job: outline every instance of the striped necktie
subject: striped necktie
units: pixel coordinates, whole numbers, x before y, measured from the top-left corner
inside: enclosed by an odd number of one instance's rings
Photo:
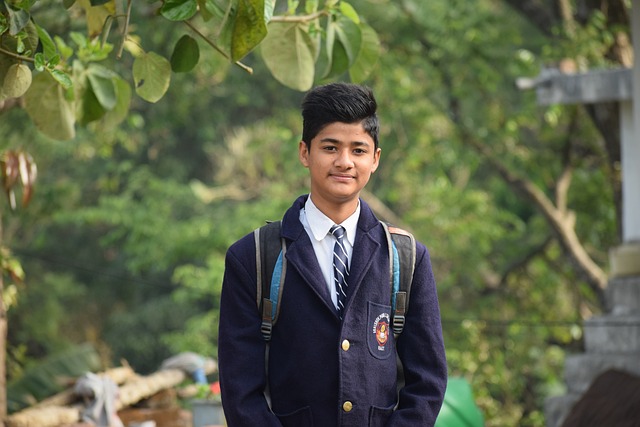
[[[331,234],[337,239],[333,250],[333,262],[334,278],[336,287],[337,301],[337,311],[341,319],[346,300],[347,282],[349,273],[347,252],[344,243],[345,230],[344,227],[337,225],[333,225],[330,230]]]

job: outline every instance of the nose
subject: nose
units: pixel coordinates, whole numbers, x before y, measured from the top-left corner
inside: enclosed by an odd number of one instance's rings
[[[352,167],[353,167],[353,162],[352,160],[350,151],[348,149],[338,150],[338,154],[335,160],[335,166],[344,169],[348,169]]]

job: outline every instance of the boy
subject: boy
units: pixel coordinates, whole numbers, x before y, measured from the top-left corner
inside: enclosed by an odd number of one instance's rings
[[[273,330],[269,348],[268,365],[265,369],[265,343],[260,331],[261,317],[256,304],[256,255],[253,235],[248,235],[231,246],[227,254],[221,301],[219,333],[219,365],[223,406],[229,427],[254,426],[330,427],[337,426],[433,426],[443,400],[447,378],[446,362],[435,282],[426,248],[418,242],[415,269],[404,330],[397,340],[388,332],[390,315],[389,250],[383,227],[359,194],[379,165],[381,150],[378,146],[379,123],[376,113],[377,105],[371,89],[353,84],[337,83],[314,88],[305,97],[302,105],[303,133],[299,148],[299,160],[310,172],[310,194],[299,197],[282,218],[282,235],[287,241],[287,267],[278,321]],[[403,365],[405,383],[398,393],[396,353]],[[268,388],[269,400],[264,396]]]

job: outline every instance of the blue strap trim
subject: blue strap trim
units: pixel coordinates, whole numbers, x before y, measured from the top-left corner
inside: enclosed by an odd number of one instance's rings
[[[399,290],[400,286],[400,267],[399,254],[395,243],[392,239],[393,263],[393,284],[392,301],[392,305],[393,311],[395,314],[396,302],[396,295]]]
[[[195,383],[200,384],[208,384],[208,380],[207,380],[204,368],[197,368],[192,374],[193,379]]]
[[[283,268],[283,262],[282,251],[280,251],[273,272],[271,280],[270,295],[270,299],[272,302],[272,321],[276,317],[278,301],[280,286],[281,277]]]

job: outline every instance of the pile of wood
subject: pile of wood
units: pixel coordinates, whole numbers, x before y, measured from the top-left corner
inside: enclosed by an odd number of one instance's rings
[[[119,386],[116,407],[119,416],[125,426],[129,426],[136,422],[149,421],[156,421],[156,427],[191,427],[190,413],[181,409],[178,404],[176,387],[188,378],[186,373],[179,369],[164,369],[147,376],[137,375],[128,365],[108,370],[97,375],[109,378]],[[35,405],[9,416],[6,421],[6,427],[64,427],[92,425],[81,422],[81,415],[84,405],[72,388],[39,402]]]

